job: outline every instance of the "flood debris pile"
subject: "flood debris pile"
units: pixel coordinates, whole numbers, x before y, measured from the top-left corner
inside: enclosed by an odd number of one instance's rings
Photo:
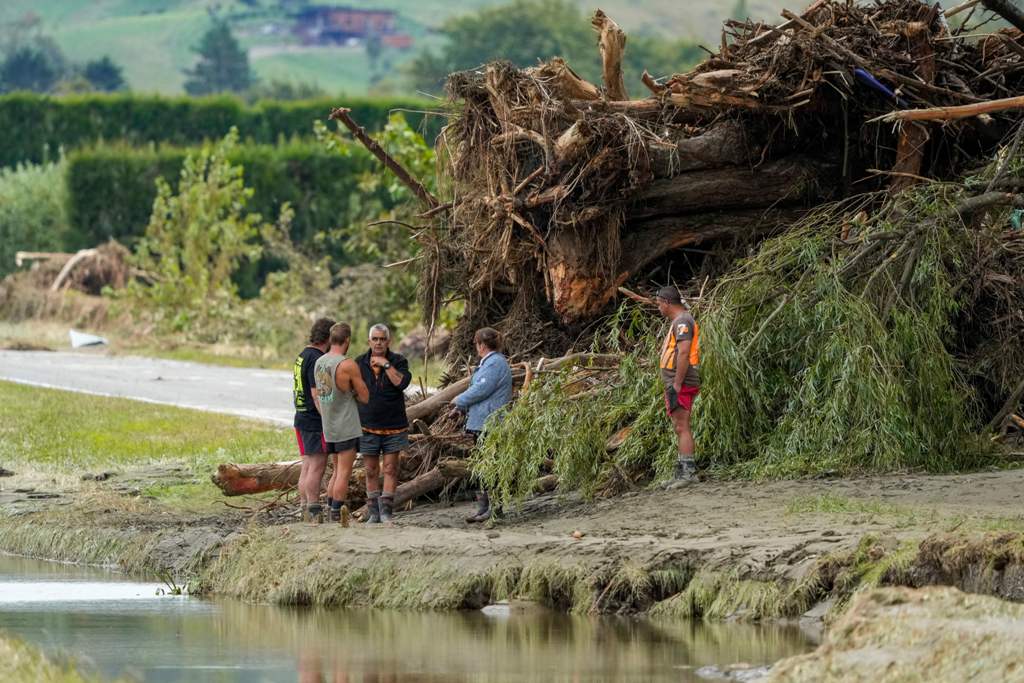
[[[427,313],[434,315],[445,299],[464,298],[467,310],[455,340],[455,353],[466,353],[473,329],[488,323],[506,334],[515,352],[562,353],[614,307],[618,287],[632,281],[685,280],[702,274],[699,268],[662,268],[666,254],[695,244],[711,250],[723,245],[732,257],[745,252],[748,241],[794,223],[808,207],[878,189],[900,190],[924,179],[953,179],[992,150],[1015,118],[1006,110],[934,124],[923,121],[888,122],[878,117],[922,109],[979,105],[1020,91],[1024,50],[1018,31],[1002,31],[977,45],[959,37],[937,8],[914,0],[888,0],[864,5],[830,1],[817,1],[801,15],[785,12],[783,24],[728,21],[720,50],[690,71],[664,79],[644,78],[645,99],[629,99],[618,62],[629,43],[617,25],[599,10],[594,16],[605,76],[601,87],[583,80],[560,58],[523,70],[502,61],[450,76],[447,86],[457,115],[439,139],[439,174],[450,181],[451,199],[433,229],[421,233],[427,258],[423,283]]]
[[[72,253],[56,252],[17,252],[17,266],[28,265],[26,269],[12,273],[0,281],[0,316],[15,322],[35,317],[60,316],[70,321],[94,324],[107,316],[107,304],[99,298],[105,288],[122,289],[131,278],[146,276],[130,266],[128,250],[118,242],[111,240],[104,244]],[[69,298],[64,294],[69,292],[74,293]]]
[[[603,84],[587,83],[559,58],[523,70],[503,61],[451,75],[447,84],[456,114],[437,140],[441,198],[434,197],[361,131],[342,108],[333,113],[421,199],[422,294],[430,321],[449,300],[466,304],[448,355],[456,368],[471,355],[473,331],[487,324],[503,332],[512,361],[569,355],[573,363],[535,377],[471,457],[471,472],[504,503],[523,499],[545,481],[594,495],[634,489],[668,473],[675,458],[674,437],[665,423],[662,390],[654,365],[661,324],[641,292],[672,281],[685,285],[702,328],[702,392],[694,412],[699,465],[727,476],[776,477],[906,470],[955,471],[1007,457],[992,446],[1019,436],[1024,385],[1024,263],[1020,228],[1024,206],[1024,99],[1024,37],[1019,29],[1000,30],[979,40],[974,24],[953,25],[937,6],[909,0],[860,3],[817,0],[800,15],[784,11],[781,24],[727,21],[720,50],[688,72],[659,79],[644,75],[645,98],[631,100],[619,68],[627,38],[611,18],[599,11],[593,16],[603,67]],[[459,391],[428,398],[437,409]]]
[[[468,387],[470,378],[465,378],[428,397],[420,397],[406,409],[411,426],[411,447],[400,455],[398,485],[395,496],[395,509],[410,508],[418,501],[453,497],[469,489],[473,440],[464,430],[465,416],[449,407],[449,402]],[[223,463],[210,478],[226,496],[241,496],[277,490],[281,492],[277,498],[252,505],[238,506],[266,519],[286,517],[293,509],[289,496],[293,494],[299,478],[300,462],[296,460],[276,463]],[[542,359],[535,363],[519,363],[512,368],[515,392],[521,396],[527,395],[536,378],[552,376],[568,382],[574,393],[582,392],[597,385],[618,368],[619,356],[611,354],[577,353],[554,359]],[[358,519],[365,516],[366,471],[358,458],[350,476],[348,503]],[[541,462],[529,483],[529,493],[540,493],[552,490],[558,485],[558,477],[552,474],[553,462]]]
[[[474,468],[504,499],[523,497],[543,464],[552,461],[560,481],[595,492],[623,490],[666,470],[674,454],[663,424],[650,337],[637,336],[636,325],[657,329],[657,322],[616,299],[673,279],[690,289],[703,327],[703,395],[695,411],[699,458],[707,468],[753,477],[923,469],[948,472],[992,462],[991,432],[1015,432],[1024,388],[1024,268],[1019,209],[1024,206],[1020,117],[1024,39],[1018,29],[999,30],[978,41],[973,25],[953,25],[937,6],[909,0],[850,3],[819,0],[799,15],[784,11],[782,24],[727,21],[720,50],[693,69],[661,80],[645,75],[646,99],[629,99],[616,62],[628,45],[615,23],[600,11],[593,17],[605,71],[602,86],[585,82],[558,58],[525,70],[500,62],[450,76],[448,88],[458,114],[439,139],[440,173],[450,180],[451,203],[430,212],[437,225],[422,234],[428,263],[423,278],[428,314],[445,298],[463,298],[467,309],[453,343],[453,354],[465,353],[472,331],[485,323],[505,332],[513,354],[559,353],[580,346],[624,354],[619,371],[581,401],[570,397],[571,380],[546,379],[496,428]],[[716,255],[703,261],[677,250],[695,245]]]

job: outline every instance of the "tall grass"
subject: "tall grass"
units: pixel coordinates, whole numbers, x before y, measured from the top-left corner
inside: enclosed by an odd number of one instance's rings
[[[836,236],[849,212],[833,207],[815,214],[785,234],[766,242],[755,256],[743,262],[711,292],[712,305],[704,313],[703,395],[695,408],[694,420],[702,459],[713,466],[753,478],[911,469],[954,471],[985,463],[987,452],[975,435],[978,427],[974,395],[948,346],[954,334],[951,322],[959,306],[951,285],[969,243],[968,232],[952,209],[959,195],[949,186],[932,185],[907,194],[904,206],[863,227],[859,240],[919,225],[910,248],[919,252],[904,292],[897,291],[907,269],[896,242],[880,266],[848,277],[852,250],[837,252]]]
[[[967,195],[962,185],[930,184],[888,200],[871,196],[822,208],[785,233],[763,243],[756,254],[740,262],[720,280],[694,313],[702,327],[702,391],[693,411],[698,464],[721,475],[753,479],[911,470],[951,472],[991,463],[991,447],[978,435],[983,427],[980,406],[962,368],[967,362],[962,339],[981,332],[962,329],[962,308],[971,305],[959,284],[976,268],[981,248],[976,236],[1000,231],[1007,213],[999,208],[967,224],[958,207]],[[578,490],[589,496],[616,483],[633,484],[666,477],[674,460],[675,440],[664,411],[655,353],[665,323],[628,304],[613,317],[596,346],[623,353],[620,370],[580,401],[570,394],[572,374],[540,379],[492,428],[474,460],[474,473],[504,502],[524,499],[546,460],[551,458],[561,491]],[[606,453],[605,440],[627,424],[633,428],[620,450]]]

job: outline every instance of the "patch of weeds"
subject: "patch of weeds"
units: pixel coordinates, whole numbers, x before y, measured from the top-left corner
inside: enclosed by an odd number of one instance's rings
[[[853,597],[863,591],[885,585],[909,585],[909,572],[918,554],[919,544],[915,541],[904,541],[897,543],[888,543],[872,535],[864,537],[846,561],[845,568],[838,571],[833,581],[833,594],[836,598],[836,604],[829,616],[844,612]]]
[[[223,493],[208,481],[200,481],[194,483],[172,484],[153,484],[141,490],[142,495],[150,498],[159,503],[184,511],[206,511],[212,508],[224,509],[217,504],[224,499]]]
[[[876,500],[851,498],[830,493],[794,497],[787,505],[785,511],[787,515],[818,513],[829,514],[857,514],[886,518],[895,528],[905,528],[921,523],[925,514],[935,518],[934,511],[920,510]]]

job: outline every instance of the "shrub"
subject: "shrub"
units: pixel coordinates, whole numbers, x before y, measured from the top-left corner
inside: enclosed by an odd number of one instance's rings
[[[247,212],[246,207],[254,192],[244,185],[242,168],[227,159],[237,144],[237,131],[233,130],[219,143],[205,146],[185,159],[176,193],[163,178],[156,178],[157,195],[144,237],[140,240],[134,262],[146,275],[147,282],[133,281],[122,296],[131,303],[137,311],[147,314],[162,332],[195,332],[210,330],[219,338],[220,324],[239,303],[237,288],[230,277],[243,262],[257,260],[262,250],[257,238],[261,230],[267,230],[259,214]],[[281,220],[286,223],[290,214],[286,205]]]
[[[8,169],[0,169],[0,278],[15,269],[15,255],[17,251],[55,251],[63,249],[67,234],[66,193],[63,177],[66,164],[62,162],[37,165],[24,164]]]

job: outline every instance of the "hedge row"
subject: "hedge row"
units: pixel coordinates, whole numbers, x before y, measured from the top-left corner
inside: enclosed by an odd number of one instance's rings
[[[382,128],[390,111],[397,109],[420,111],[429,106],[420,100],[408,99],[327,98],[292,102],[265,101],[251,106],[229,96],[197,98],[120,94],[107,95],[95,94],[55,97],[26,93],[0,95],[0,128],[3,132],[4,144],[0,146],[0,167],[26,162],[39,163],[48,157],[52,160],[60,149],[69,150],[103,141],[124,141],[130,144],[164,143],[186,146],[222,137],[233,126],[237,127],[243,140],[269,144],[296,137],[310,137],[314,120],[325,120],[332,108],[342,105],[351,108],[353,117],[370,131]],[[439,117],[407,112],[406,118],[412,128],[421,129],[432,140],[442,124]]]
[[[132,147],[122,143],[77,150],[68,155],[66,177],[68,197],[69,249],[90,247],[112,238],[131,245],[145,232],[156,194],[155,179],[162,176],[176,190],[181,169],[188,150],[176,147]],[[358,191],[359,174],[375,167],[372,158],[361,148],[353,146],[350,154],[343,155],[325,149],[316,142],[293,141],[279,145],[241,145],[233,153],[230,160],[243,166],[245,183],[255,191],[247,210],[260,213],[269,221],[276,219],[282,204],[289,201],[295,211],[291,237],[300,245],[307,244],[317,233],[347,223],[352,198]]]

